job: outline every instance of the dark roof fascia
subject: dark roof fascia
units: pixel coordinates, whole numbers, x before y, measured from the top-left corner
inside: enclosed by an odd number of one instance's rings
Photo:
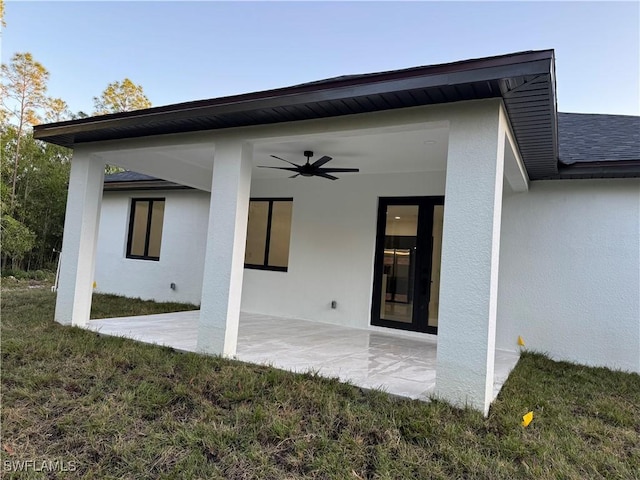
[[[106,191],[131,191],[135,190],[139,191],[146,190],[193,190],[193,188],[191,187],[163,180],[134,180],[136,181],[112,182],[105,182],[103,190]]]
[[[552,142],[553,150],[556,159],[558,159],[559,145],[558,119],[557,98],[557,90],[555,70],[555,60],[550,63],[550,82],[549,101],[553,106],[551,113]]]
[[[177,104],[48,124],[34,126],[34,138],[47,141],[51,137],[98,130],[152,124],[156,122],[177,121],[184,119],[298,105],[331,100],[338,100],[360,96],[381,94],[414,89],[445,85],[457,85],[471,82],[549,73],[553,60],[553,50],[524,52],[438,65],[419,67],[402,70],[355,76],[311,83],[290,87],[245,94]]]
[[[559,165],[558,171],[557,175],[541,178],[541,180],[585,179],[610,178],[640,178],[640,160],[633,160],[629,161],[613,161],[609,162],[605,161],[597,162],[578,162],[568,165]]]

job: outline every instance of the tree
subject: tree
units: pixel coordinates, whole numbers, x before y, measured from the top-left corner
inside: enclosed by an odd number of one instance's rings
[[[11,259],[13,268],[19,267],[19,263],[27,252],[31,251],[35,243],[35,234],[27,227],[19,221],[8,215],[3,215],[0,224],[2,236],[2,243],[1,248],[3,257],[7,257]]]
[[[141,86],[137,85],[126,77],[121,83],[117,81],[109,84],[99,97],[94,97],[94,101],[95,115],[102,115],[112,113],[122,112],[148,108],[152,106],[151,102],[145,95]]]
[[[47,98],[45,108],[46,109],[44,118],[46,122],[60,122],[66,120],[71,119],[72,115],[71,111],[69,110],[68,105],[65,101],[60,98]]]
[[[22,136],[26,128],[39,122],[38,110],[46,104],[47,99],[45,95],[47,87],[46,83],[50,75],[43,65],[33,59],[31,53],[17,53],[12,56],[10,65],[2,64],[1,68],[3,80],[2,87],[2,99],[4,103],[8,100],[14,101],[10,108],[6,106],[17,121],[17,141],[13,159],[12,184],[9,213],[13,215],[13,209],[15,205],[16,186],[20,153],[20,144]]]
[[[4,0],[0,0],[0,27],[6,27],[6,23],[4,19],[5,15],[5,7]]]
[[[15,203],[11,217],[23,225],[36,235],[30,250],[24,253],[21,258],[14,257],[14,266],[21,262],[26,269],[36,269],[49,268],[54,258],[53,249],[60,250],[61,246],[71,155],[72,151],[66,148],[41,142],[34,139],[32,133],[28,132],[21,137],[21,157],[15,194]],[[0,143],[3,157],[13,157],[17,142],[17,127],[10,125],[5,125],[1,132]],[[3,213],[8,210],[10,195],[10,185],[3,181],[0,185],[0,197]],[[7,173],[13,168],[4,162],[0,166],[0,173],[3,179],[8,177]],[[3,248],[2,263],[5,268],[11,256]]]
[[[83,111],[82,112],[81,110],[76,113],[71,113],[71,119],[73,120],[85,118],[87,118],[91,115],[89,115]]]
[[[143,92],[142,86],[137,85],[126,77],[121,83],[117,81],[109,84],[100,97],[94,97],[94,101],[95,115],[101,115],[149,108],[153,105]],[[105,167],[105,173],[110,174],[124,171],[119,167],[107,164]]]

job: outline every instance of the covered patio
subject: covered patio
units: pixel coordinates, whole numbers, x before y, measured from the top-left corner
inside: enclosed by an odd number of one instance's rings
[[[236,359],[251,363],[268,365],[281,369],[301,373],[314,371],[325,377],[335,377],[363,388],[379,388],[391,394],[414,399],[427,400],[435,393],[436,367],[436,341],[431,337],[419,337],[393,332],[381,332],[285,318],[241,312]],[[113,318],[89,321],[86,328],[106,335],[121,336],[148,343],[168,346],[183,351],[197,351],[198,310],[143,316]],[[492,401],[496,397],[518,359],[518,354],[497,350],[495,356],[495,365]]]
[[[318,82],[281,89],[43,126],[35,137],[73,149],[55,320],[60,323],[106,330],[115,321],[115,332],[153,342],[296,370],[314,369],[366,387],[383,386],[391,393],[422,399],[432,393],[459,406],[469,405],[485,414],[515,359],[505,362],[496,348],[503,197],[527,193],[530,180],[556,175],[553,51],[539,51]],[[181,320],[142,324],[134,334],[134,325],[144,319],[88,322],[95,277],[105,163],[208,193],[208,212],[192,223],[206,226],[198,236],[170,221],[186,216],[168,197],[146,198],[147,216],[142,215],[144,255],[131,256],[129,236],[123,229],[117,238],[109,277],[130,287],[125,296],[142,284],[158,288],[143,297],[157,300],[160,290],[180,292],[191,276],[198,279],[195,298],[188,300],[202,308]],[[340,175],[340,181],[281,173],[279,167],[307,150],[336,159],[333,173],[358,168],[358,175]],[[284,265],[270,266],[273,202],[292,202],[286,224]],[[250,202],[268,202],[260,243],[263,263],[246,262]],[[167,210],[166,225],[157,222],[156,254],[148,256],[154,206]],[[396,328],[437,334],[437,357],[435,340],[374,329],[391,321]],[[406,319],[386,318],[386,302],[405,303]],[[136,201],[144,200],[144,191],[125,199],[132,232]],[[412,215],[411,229],[386,230],[386,219],[404,221]],[[196,264],[177,282],[174,273],[186,263],[191,256]],[[394,248],[393,269],[404,274],[385,274],[388,249]],[[382,208],[401,201],[412,207],[410,214]],[[381,285],[395,276],[391,294]],[[517,350],[515,335],[503,347]],[[259,312],[270,317],[246,316],[241,311]],[[128,272],[133,265],[142,276]],[[125,215],[116,228],[125,228]]]

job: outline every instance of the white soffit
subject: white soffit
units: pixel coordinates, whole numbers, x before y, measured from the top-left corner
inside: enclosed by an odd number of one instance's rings
[[[287,172],[270,169],[256,168],[260,165],[282,167],[289,166],[284,162],[272,158],[271,154],[299,164],[306,161],[303,152],[308,149],[315,153],[311,161],[325,155],[334,158],[326,167],[347,168],[360,168],[360,174],[373,174],[401,172],[445,171],[448,148],[448,127],[441,125],[433,128],[382,132],[376,131],[369,131],[348,135],[327,134],[322,136],[306,137],[279,142],[261,143],[255,145],[253,158],[254,168],[252,174],[254,178],[280,178],[286,176]]]

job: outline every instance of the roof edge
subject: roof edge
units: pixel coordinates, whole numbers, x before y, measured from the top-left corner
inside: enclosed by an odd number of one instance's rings
[[[416,77],[458,73],[476,69],[512,66],[518,64],[547,60],[553,63],[554,57],[554,49],[525,51],[495,56],[470,59],[447,63],[365,74],[339,77],[274,89],[229,96],[173,104],[126,112],[121,112],[53,123],[37,125],[33,128],[34,138],[46,140],[50,136],[66,133],[97,130],[108,127],[112,123],[128,119],[143,119],[152,121],[161,116],[188,111],[193,114],[206,108],[234,105],[240,105],[260,100],[266,100],[308,93],[314,93],[358,86],[362,86],[402,79],[408,79]]]
[[[111,182],[105,181],[103,185],[103,191],[121,191],[144,190],[194,190],[194,188],[184,185],[160,179],[154,180],[139,180],[119,181]]]
[[[559,164],[558,173],[557,175],[541,178],[540,180],[586,179],[611,178],[640,178],[640,160],[631,160],[627,161],[579,162],[567,165]]]

